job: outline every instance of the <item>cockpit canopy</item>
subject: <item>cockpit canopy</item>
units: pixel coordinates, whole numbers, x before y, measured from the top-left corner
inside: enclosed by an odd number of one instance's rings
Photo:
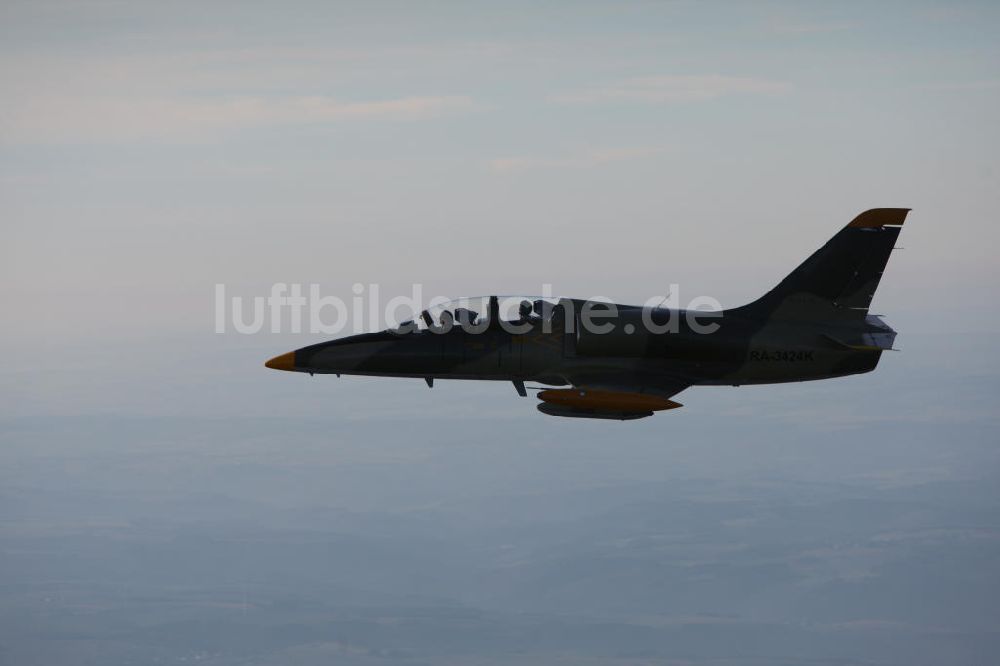
[[[413,318],[400,324],[395,330],[402,332],[435,328],[449,328],[458,324],[467,330],[484,329],[488,326],[491,318],[498,317],[500,321],[529,323],[549,321],[558,310],[560,303],[567,299],[549,296],[505,295],[507,296],[480,296],[464,297],[442,301],[433,299],[428,307]]]

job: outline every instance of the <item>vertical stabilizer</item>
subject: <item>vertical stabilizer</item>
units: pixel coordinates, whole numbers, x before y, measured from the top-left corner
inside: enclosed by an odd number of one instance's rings
[[[742,315],[777,319],[854,320],[863,322],[903,223],[910,208],[878,208],[863,212],[792,272],[773,289],[755,302],[738,309]]]

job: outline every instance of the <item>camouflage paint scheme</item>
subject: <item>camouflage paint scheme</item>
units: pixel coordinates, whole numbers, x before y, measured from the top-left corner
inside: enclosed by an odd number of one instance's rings
[[[868,372],[876,367],[883,350],[891,349],[896,332],[867,310],[909,209],[881,207],[860,214],[767,294],[746,306],[709,313],[671,310],[563,299],[548,309],[543,302],[525,303],[518,318],[501,321],[496,297],[491,298],[485,319],[473,314],[462,322],[478,324],[473,332],[457,322],[433,321],[424,313],[429,328],[410,326],[359,335],[308,346],[269,360],[266,367],[313,374],[362,375],[424,378],[431,387],[434,379],[510,380],[523,396],[525,380],[567,389],[541,390],[539,411],[558,416],[631,420],[681,405],[669,399],[689,386],[761,384],[815,380]],[[584,311],[600,312],[601,333],[580,324]],[[712,326],[712,332],[700,332],[704,326]],[[650,330],[649,322],[663,328]]]

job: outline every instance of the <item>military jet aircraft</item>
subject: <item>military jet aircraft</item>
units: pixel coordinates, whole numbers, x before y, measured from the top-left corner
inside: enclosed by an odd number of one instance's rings
[[[360,375],[423,378],[430,387],[437,378],[511,381],[521,397],[527,395],[525,382],[542,383],[537,409],[545,414],[565,417],[634,420],[683,406],[671,399],[689,386],[763,384],[824,379],[868,372],[875,368],[883,351],[892,348],[896,332],[868,309],[909,208],[881,208],[864,211],[764,296],[745,306],[712,312],[614,304],[588,300],[505,297],[470,298],[424,311],[416,320],[391,329],[319,343],[277,356],[264,364],[269,368],[313,374]]]

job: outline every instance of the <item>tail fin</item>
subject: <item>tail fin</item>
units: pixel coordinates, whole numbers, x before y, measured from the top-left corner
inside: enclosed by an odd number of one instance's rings
[[[863,212],[792,272],[773,289],[758,300],[740,309],[746,315],[756,317],[764,316],[781,319],[864,320],[890,254],[909,210],[905,208],[877,208]]]

